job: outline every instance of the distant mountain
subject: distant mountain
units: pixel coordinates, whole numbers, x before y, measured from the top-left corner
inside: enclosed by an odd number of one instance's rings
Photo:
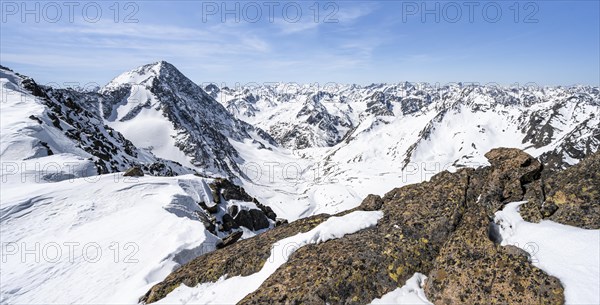
[[[159,156],[177,161],[212,175],[238,176],[243,175],[238,166],[241,161],[238,153],[228,140],[241,142],[247,140],[255,142],[258,149],[265,148],[264,144],[276,145],[275,141],[263,131],[237,119],[200,87],[187,78],[171,64],[163,61],[147,65],[119,75],[98,92],[107,97],[102,104],[103,116],[108,125],[120,131],[136,145],[146,148]]]
[[[32,165],[27,170],[43,172],[41,179],[52,181],[123,171],[135,165],[142,165],[146,172],[157,175],[170,176],[195,172],[192,168],[187,168],[176,162],[157,157],[149,151],[137,147],[120,133],[105,124],[99,107],[106,97],[95,93],[84,93],[69,89],[57,89],[39,85],[32,79],[14,72],[4,67],[0,67],[0,77],[2,81],[3,96],[2,109],[2,129],[1,156],[3,161],[26,161]],[[32,166],[37,162],[50,166],[46,170]]]
[[[445,86],[412,83],[326,86],[292,85],[283,83],[249,87],[221,87],[211,84],[202,89],[170,64],[162,61],[139,67],[118,76],[96,92],[39,86],[31,79],[3,68],[6,91],[28,96],[27,103],[37,110],[15,113],[15,121],[3,118],[8,137],[3,137],[3,158],[22,160],[59,153],[70,154],[90,175],[123,171],[134,165],[143,165],[146,173],[165,175],[196,173],[209,177],[226,177],[243,186],[251,196],[273,208],[278,215],[291,220],[319,213],[334,213],[354,207],[367,195],[373,193],[382,195],[392,187],[422,181],[443,170],[487,165],[484,153],[496,147],[519,148],[544,162],[549,169],[562,169],[574,164],[600,148],[600,89],[590,86],[560,87],[504,87],[456,84]],[[21,140],[10,140],[13,135]]]
[[[218,100],[235,116],[267,131],[282,145],[292,150],[313,147],[331,147],[330,157],[338,156],[344,151],[353,151],[353,155],[346,158],[338,158],[339,163],[364,158],[372,151],[373,142],[365,146],[365,141],[377,140],[377,150],[387,152],[372,157],[388,158],[391,164],[401,161],[404,169],[408,163],[429,160],[435,155],[458,165],[466,165],[476,157],[485,162],[482,154],[494,147],[504,146],[521,148],[558,168],[574,164],[600,147],[600,93],[597,87],[582,86],[570,87],[505,87],[458,84],[440,87],[423,84],[388,84],[327,86],[322,88],[288,86],[284,84],[218,89],[212,84],[211,90]]]

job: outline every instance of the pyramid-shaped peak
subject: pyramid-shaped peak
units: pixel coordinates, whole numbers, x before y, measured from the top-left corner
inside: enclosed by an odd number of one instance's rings
[[[162,69],[178,71],[179,72],[177,68],[172,64],[164,60],[163,60],[150,64],[149,65],[149,66],[153,66],[155,68],[159,71],[164,70]]]
[[[116,77],[104,87],[102,91],[112,90],[125,85],[146,85],[152,82],[153,79],[162,75],[176,76],[180,77],[183,76],[179,70],[173,65],[166,61],[163,60],[143,65],[123,73]]]

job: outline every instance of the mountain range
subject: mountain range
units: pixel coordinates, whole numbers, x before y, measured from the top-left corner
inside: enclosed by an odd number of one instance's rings
[[[175,270],[216,249],[260,235],[299,219],[301,229],[315,229],[324,214],[345,217],[346,212],[365,205],[369,196],[382,196],[391,214],[399,212],[389,205],[398,201],[389,191],[398,187],[424,182],[450,171],[453,185],[460,186],[464,177],[496,177],[485,171],[509,172],[487,153],[497,147],[513,148],[525,154],[507,153],[544,164],[535,169],[535,177],[523,176],[509,178],[523,184],[523,193],[512,201],[535,198],[525,190],[532,184],[570,168],[597,152],[600,146],[600,88],[591,86],[554,87],[478,85],[457,83],[440,86],[423,83],[352,85],[303,85],[283,83],[229,87],[212,84],[199,86],[165,60],[126,71],[98,90],[88,91],[40,85],[30,78],[0,65],[2,108],[0,155],[2,162],[2,237],[15,242],[45,240],[61,235],[61,241],[84,240],[97,232],[99,240],[119,239],[122,244],[129,239],[149,247],[161,247],[161,251],[151,255],[148,248],[140,249],[142,265],[122,267],[130,282],[112,295],[104,293],[82,296],[73,293],[44,298],[64,280],[72,277],[85,290],[85,264],[35,265],[14,261],[3,270],[3,281],[15,281],[0,299],[3,303],[52,302],[135,302],[147,292],[163,295],[174,287],[151,288]],[[336,234],[328,225],[301,243],[311,244],[357,232],[357,228],[346,228]],[[355,214],[349,216],[363,229],[376,224],[381,215]],[[435,236],[435,251],[422,254],[433,260],[449,236]],[[458,211],[439,223],[453,223],[453,230],[459,227],[456,218],[466,213]],[[202,283],[185,275],[173,281],[191,286]],[[386,234],[393,231],[394,221],[384,216]],[[110,291],[114,281],[97,286],[95,291]],[[411,272],[400,272],[403,284],[416,271],[411,264]],[[477,193],[495,194],[491,189],[476,184]],[[122,232],[104,232],[105,225],[117,227]],[[383,292],[392,284],[386,282],[373,290]],[[291,236],[291,232],[277,233],[277,240]],[[124,225],[123,214],[136,220]],[[510,189],[503,179],[498,189]],[[107,262],[95,268],[115,268]],[[264,296],[256,296],[251,302],[260,303]],[[32,222],[41,223],[40,228],[30,228]],[[441,287],[426,288],[440,294]],[[249,275],[235,267],[231,268],[241,275]],[[506,203],[505,197],[489,201]],[[468,198],[465,202],[480,202],[475,198]],[[498,211],[486,207],[488,215]],[[148,240],[148,236],[158,236],[160,240]],[[151,294],[144,299],[159,300]],[[478,168],[476,174],[464,170]]]

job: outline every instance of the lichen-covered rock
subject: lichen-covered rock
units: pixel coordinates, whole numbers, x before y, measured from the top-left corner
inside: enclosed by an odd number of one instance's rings
[[[370,194],[363,200],[360,206],[360,209],[366,211],[371,211],[380,210],[383,204],[383,201],[381,197],[377,195]]]
[[[469,209],[466,213],[461,224],[441,250],[435,261],[435,268],[429,273],[424,290],[429,300],[435,304],[563,304],[563,289],[558,279],[544,273],[529,262],[527,253],[515,247],[503,247],[487,239],[486,226],[489,221],[482,207]]]
[[[416,272],[421,272],[433,268],[433,261],[441,247],[459,221],[468,181],[467,170],[455,174],[447,172],[437,176],[429,182],[407,186],[390,192],[384,196],[381,209],[385,215],[375,227],[320,244],[302,247],[291,256],[287,263],[282,266],[262,284],[260,288],[242,300],[240,304],[261,304],[270,303],[293,304],[364,304],[400,286]]]
[[[494,201],[489,198],[483,198],[489,204],[495,204],[494,208],[499,208],[501,204],[512,201],[521,200],[523,196],[523,187],[541,177],[542,164],[537,160],[521,150],[506,148],[496,148],[485,154],[492,166],[487,178],[488,183],[484,186],[483,193],[487,196],[493,196],[502,195]]]
[[[518,149],[496,149],[487,154],[492,166],[476,169],[461,169],[455,173],[443,172],[433,177],[430,181],[394,189],[381,198],[369,195],[357,209],[382,210],[384,215],[376,226],[333,240],[300,248],[255,291],[244,298],[239,304],[365,304],[403,285],[416,271],[430,275],[424,290],[434,304],[561,304],[563,300],[563,289],[558,280],[531,265],[525,252],[513,247],[501,247],[493,233],[494,225],[490,223],[494,213],[510,201],[525,200],[538,204],[544,200],[544,186],[540,179],[542,164]],[[320,215],[279,226],[268,232],[194,259],[153,287],[141,300],[147,302],[157,301],[182,283],[191,287],[203,282],[215,281],[222,276],[246,275],[259,271],[268,256],[272,244],[281,239],[312,228],[329,216]]]
[[[540,183],[535,183],[540,177],[542,167],[539,162],[520,150],[502,148],[493,150],[486,154],[492,166],[491,168],[473,171],[470,176],[469,186],[465,195],[466,209],[460,224],[439,252],[425,286],[425,292],[431,302],[441,304],[563,304],[563,289],[558,280],[530,264],[527,254],[512,247],[503,247],[497,244],[497,238],[493,233],[494,226],[491,222],[491,216],[508,201],[528,200],[533,202],[539,201],[542,191]]]
[[[547,219],[564,224],[590,229],[600,229],[600,152],[597,152],[576,165],[559,172],[553,171],[544,175],[545,179],[536,182],[542,189],[541,200],[530,200],[520,208],[520,212],[525,221],[536,222]]]

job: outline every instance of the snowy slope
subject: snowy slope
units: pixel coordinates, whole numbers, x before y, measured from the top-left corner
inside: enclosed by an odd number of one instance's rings
[[[576,162],[600,147],[600,91],[595,87],[506,87],[454,84],[445,87],[407,83],[391,84],[313,86],[280,83],[260,86],[230,88],[211,85],[201,88],[188,79],[169,63],[157,62],[121,74],[97,93],[44,89],[56,118],[46,118],[49,129],[66,124],[77,125],[72,129],[86,129],[85,133],[72,133],[82,153],[77,153],[77,149],[63,149],[79,158],[92,158],[98,172],[116,172],[138,163],[167,163],[173,174],[186,173],[180,168],[187,167],[208,176],[229,176],[242,185],[255,197],[289,220],[320,213],[334,213],[354,207],[369,193],[383,194],[393,187],[426,180],[441,170],[488,164],[482,154],[497,146],[521,148],[554,168],[561,168]],[[27,143],[23,151],[34,145],[39,154],[45,154],[45,141]],[[82,108],[92,115],[88,118],[78,115],[73,106]],[[21,155],[18,149],[12,155]]]
[[[165,277],[177,266],[201,254],[214,249],[217,238],[207,232],[195,213],[199,208],[196,202],[205,195],[204,188],[190,186],[206,184],[206,180],[190,175],[177,178],[161,177],[126,178],[118,173],[54,183],[49,188],[47,184],[27,183],[23,184],[3,185],[0,225],[3,243],[2,252],[2,303],[65,304],[69,303],[92,304],[113,304],[136,303],[138,298],[151,286]]]
[[[80,92],[70,89],[59,90],[37,85],[33,80],[1,67],[0,82],[2,92],[0,104],[2,114],[0,148],[2,163],[2,182],[0,196],[0,235],[2,239],[1,292],[0,303],[24,303],[55,304],[76,303],[113,304],[134,303],[151,286],[165,277],[176,267],[199,255],[213,250],[221,240],[206,230],[200,202],[212,202],[211,188],[207,185],[212,179],[183,174],[196,172],[173,161],[157,158],[151,150],[139,148],[117,131],[104,124],[101,108],[107,96],[91,92]],[[154,177],[124,178],[121,172],[137,164],[148,174],[163,176],[183,175],[176,177]],[[240,206],[252,204],[241,201],[225,202],[225,209],[233,203]],[[241,227],[246,238],[258,233]],[[225,237],[227,232],[219,231],[219,237]]]
[[[120,133],[105,125],[99,111],[99,102],[102,98],[92,93],[85,94],[68,89],[58,90],[38,85],[31,79],[17,74],[7,69],[0,68],[0,83],[2,90],[1,102],[2,120],[1,126],[0,155],[5,165],[2,169],[3,179],[13,178],[23,173],[39,172],[41,176],[31,179],[55,181],[104,173],[123,171],[134,165],[144,165],[146,172],[163,175],[172,175],[190,173],[194,171],[172,161],[158,158],[148,151],[138,149]]]
[[[502,245],[513,245],[526,251],[531,255],[530,259],[533,265],[541,269],[545,272],[558,278],[564,286],[565,300],[566,304],[600,304],[600,248],[600,230],[588,230],[544,220],[539,223],[530,223],[523,220],[519,213],[519,206],[526,202],[514,202],[506,205],[502,211],[496,212],[495,221],[499,225],[502,238]]]
[[[59,164],[60,168],[56,173],[55,178],[59,179],[63,176],[72,173],[76,175],[85,174],[89,171],[91,175],[96,174],[94,163],[87,158],[93,157],[55,128],[46,114],[48,110],[41,101],[21,86],[22,79],[10,71],[2,69],[0,73],[0,84],[2,91],[0,110],[2,117],[0,124],[0,129],[2,136],[0,140],[0,156],[4,165],[2,169],[3,182],[7,182],[9,178],[19,180],[28,178],[27,176],[21,177],[21,174],[30,174],[29,179],[36,179],[34,174],[36,162],[28,160],[36,158],[44,164]],[[66,170],[63,163],[73,164],[73,171]],[[40,170],[45,169],[41,165]],[[53,156],[57,154],[61,157]]]
[[[230,141],[254,140],[258,149],[276,144],[270,136],[246,123],[238,120],[201,88],[188,79],[171,64],[163,61],[145,65],[119,75],[98,92],[106,97],[102,103],[103,116],[108,125],[121,132],[137,146],[147,149],[162,158],[174,160],[208,175],[217,175],[235,177],[242,175],[238,166],[241,160],[238,152],[231,146]]]

